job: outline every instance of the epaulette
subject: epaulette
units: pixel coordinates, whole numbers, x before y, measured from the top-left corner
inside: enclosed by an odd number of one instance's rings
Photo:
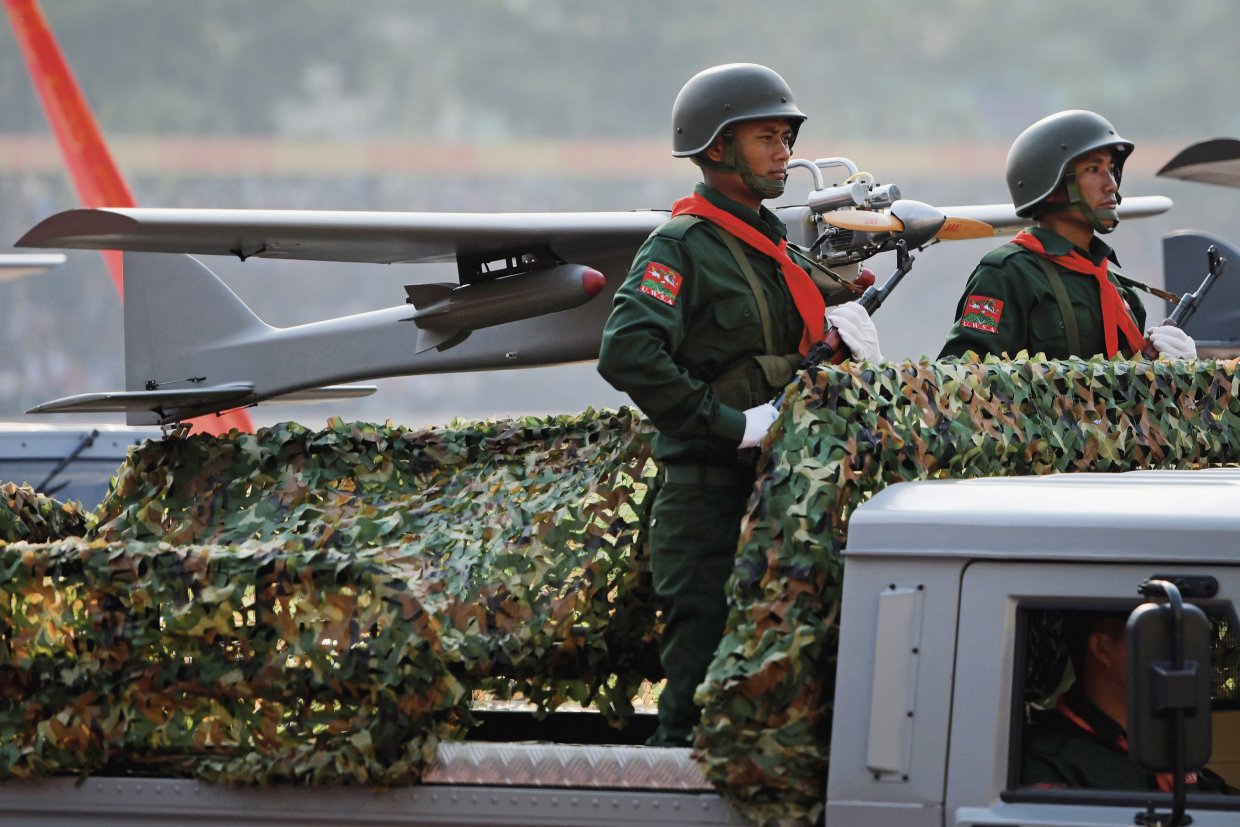
[[[980,261],[980,264],[994,266],[1001,266],[1009,258],[1013,255],[1027,249],[1013,242],[1008,242],[993,249],[984,255]]]
[[[654,235],[665,237],[680,241],[684,240],[687,231],[693,226],[704,221],[700,217],[687,214],[683,214],[673,217],[654,230]]]

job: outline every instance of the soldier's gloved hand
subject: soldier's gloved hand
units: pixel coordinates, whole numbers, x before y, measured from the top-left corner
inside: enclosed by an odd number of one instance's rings
[[[1196,341],[1179,327],[1172,325],[1160,325],[1150,329],[1147,334],[1151,342],[1159,352],[1160,357],[1170,359],[1197,359]]]
[[[744,434],[739,447],[743,449],[757,446],[765,435],[778,416],[778,410],[769,402],[743,411],[746,421]]]
[[[880,350],[877,331],[868,312],[858,303],[854,301],[829,309],[826,314],[826,320],[837,329],[842,340],[846,344],[856,360],[881,361],[883,357]]]

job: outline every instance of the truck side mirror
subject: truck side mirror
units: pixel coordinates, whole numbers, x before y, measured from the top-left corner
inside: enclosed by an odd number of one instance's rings
[[[1184,605],[1178,588],[1167,580],[1150,580],[1141,589],[1148,597],[1160,591],[1168,597],[1168,603],[1147,602],[1137,607],[1127,621],[1127,725],[1130,758],[1141,767],[1152,772],[1175,771],[1180,774],[1203,767],[1210,758],[1212,748],[1211,721],[1210,623],[1203,611],[1194,605]]]

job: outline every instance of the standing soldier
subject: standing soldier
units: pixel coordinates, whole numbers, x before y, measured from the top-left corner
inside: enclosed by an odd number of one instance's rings
[[[1029,126],[1014,142],[1007,157],[1007,182],[1018,216],[1032,218],[1037,224],[986,255],[971,275],[957,309],[957,319],[939,356],[959,356],[967,352],[1013,356],[1022,350],[1054,359],[1140,353],[1144,344],[1145,310],[1130,281],[1117,271],[1115,254],[1098,236],[1112,232],[1118,223],[1119,187],[1124,163],[1135,145],[1119,136],[1110,122],[1090,111],[1070,110],[1051,115]],[[1156,325],[1147,334],[1162,358],[1196,358],[1195,342],[1184,331],[1172,325]]]
[[[726,616],[725,583],[732,569],[743,513],[754,482],[754,465],[737,450],[757,446],[778,414],[769,401],[791,380],[803,354],[824,335],[825,299],[808,275],[808,259],[786,242],[786,226],[761,202],[782,195],[792,147],[805,115],[797,108],[787,83],[770,68],[752,64],[728,64],[707,69],[686,82],[673,104],[673,155],[690,158],[702,169],[703,183],[673,206],[673,216],[646,240],[619,290],[605,330],[597,369],[610,384],[627,393],[658,430],[653,453],[661,468],[648,528],[655,591],[665,604],[660,658],[669,682],[659,700],[659,726],[651,745],[688,745],[701,712],[692,699],[721,638]],[[827,317],[856,359],[881,360],[876,330],[864,308],[853,302],[833,308]]]

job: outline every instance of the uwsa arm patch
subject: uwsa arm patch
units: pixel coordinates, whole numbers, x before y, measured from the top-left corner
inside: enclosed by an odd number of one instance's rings
[[[988,333],[996,334],[1002,313],[1004,302],[995,298],[973,294],[967,297],[960,320],[960,326]]]
[[[655,262],[650,262],[647,266],[638,289],[642,292],[670,306],[674,306],[683,280],[680,274],[666,266]]]

